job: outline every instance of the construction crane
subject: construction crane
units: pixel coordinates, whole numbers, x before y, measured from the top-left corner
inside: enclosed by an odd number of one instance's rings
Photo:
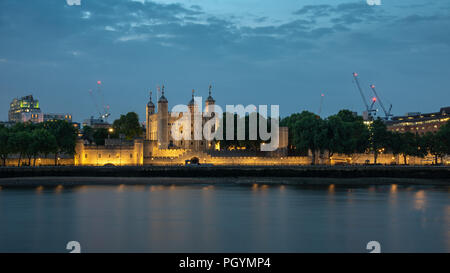
[[[110,109],[109,105],[105,105],[104,102],[104,97],[101,88],[102,83],[101,81],[97,81],[97,91],[98,95],[100,98],[101,104],[103,109],[100,109],[100,108],[95,97],[95,95],[92,89],[89,90],[90,95],[93,102],[99,115],[99,118],[106,121],[110,115],[109,110]]]
[[[377,99],[378,98],[374,98],[372,99],[372,103],[369,108],[369,104],[367,102],[366,97],[364,94],[359,82],[358,77],[358,73],[354,72],[353,75],[357,88],[360,94],[366,109],[369,121],[370,120],[372,120],[374,115],[376,112],[376,111],[373,107]]]
[[[383,110],[383,111],[385,115],[385,120],[389,120],[393,115],[391,113],[392,108],[392,104],[391,103],[388,111],[387,111],[382,102],[376,91],[375,86],[374,84],[371,84],[370,87],[372,90],[380,105]]]

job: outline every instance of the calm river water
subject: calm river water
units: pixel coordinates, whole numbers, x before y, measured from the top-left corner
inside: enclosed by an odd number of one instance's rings
[[[89,186],[71,187],[1,188],[0,193],[0,252],[68,252],[65,245],[70,241],[79,241],[82,252],[366,252],[367,243],[374,240],[380,242],[382,252],[450,252],[450,188],[419,187],[381,186],[352,188],[335,186],[321,187],[275,186],[200,185],[184,186],[122,186]]]

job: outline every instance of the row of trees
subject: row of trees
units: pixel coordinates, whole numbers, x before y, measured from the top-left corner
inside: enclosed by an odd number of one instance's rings
[[[59,156],[62,154],[74,155],[75,151],[76,140],[78,131],[73,125],[65,121],[53,121],[38,124],[28,123],[18,123],[10,128],[0,126],[0,157],[4,167],[8,158],[13,155],[18,155],[18,166],[26,164],[35,166],[37,157],[47,157],[51,154],[54,155],[55,165],[57,165]]]
[[[337,114],[324,119],[313,113],[306,111],[294,114],[285,118],[281,121],[280,125],[289,127],[289,140],[291,152],[299,154],[306,154],[310,149],[312,153],[312,165],[316,162],[316,156],[317,152],[323,152],[327,151],[330,158],[335,153],[344,154],[350,156],[357,153],[367,153],[372,152],[374,156],[374,162],[376,165],[378,156],[382,152],[390,152],[396,155],[403,155],[405,165],[407,156],[412,156],[423,157],[431,153],[435,158],[433,163],[438,164],[438,159],[450,154],[450,122],[441,127],[437,133],[428,133],[424,135],[414,134],[410,132],[402,133],[388,131],[386,125],[382,120],[378,119],[374,121],[369,125],[364,124],[362,117],[354,115],[350,110],[342,110]]]

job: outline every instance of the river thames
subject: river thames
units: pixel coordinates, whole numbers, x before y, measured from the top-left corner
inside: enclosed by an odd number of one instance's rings
[[[66,246],[69,241],[80,242],[82,252],[362,252],[369,252],[366,248],[368,241],[379,241],[382,252],[450,252],[450,188],[425,186],[368,186],[360,187],[328,186],[256,185],[250,186],[197,184],[159,186],[141,185],[54,187],[0,188],[0,252],[56,252],[67,253]]]

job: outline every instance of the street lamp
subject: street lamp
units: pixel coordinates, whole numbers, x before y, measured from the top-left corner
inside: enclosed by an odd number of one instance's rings
[[[110,139],[110,134],[114,133],[114,129],[113,128],[109,128],[108,131],[108,139]]]

